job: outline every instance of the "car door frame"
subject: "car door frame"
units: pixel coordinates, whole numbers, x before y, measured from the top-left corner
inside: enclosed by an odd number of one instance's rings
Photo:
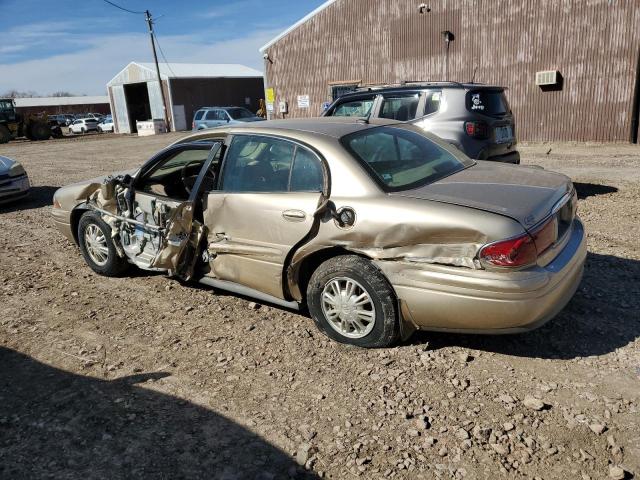
[[[233,279],[225,278],[221,280],[227,283],[232,283],[272,296],[272,300],[281,298],[286,300],[292,298],[289,289],[287,272],[290,264],[290,260],[299,248],[310,241],[317,233],[322,215],[330,204],[329,200],[331,192],[331,173],[328,163],[322,154],[315,148],[310,145],[300,141],[283,135],[244,132],[227,135],[224,142],[225,148],[224,154],[221,158],[216,181],[216,190],[209,193],[207,200],[207,208],[213,208],[210,204],[212,194],[222,196],[235,193],[233,192],[225,192],[220,189],[225,169],[227,165],[227,155],[234,139],[243,136],[256,136],[270,138],[290,142],[297,147],[301,147],[313,153],[320,163],[323,177],[322,191],[318,192],[318,200],[315,209],[311,215],[312,223],[308,231],[294,243],[284,257],[280,276],[281,282],[279,291],[275,291],[258,287]],[[217,243],[209,241],[217,234],[212,229],[207,240],[207,255],[212,260],[223,250],[212,248],[212,244]],[[235,192],[239,194],[293,194],[306,192]],[[236,248],[234,253],[251,255],[254,251],[249,244],[245,253]],[[211,229],[212,225],[208,220],[207,212],[204,208],[203,213],[206,226]],[[215,266],[210,264],[211,269],[210,276],[216,278]],[[294,166],[297,148],[294,153],[290,169]],[[220,240],[229,240],[228,236]]]
[[[208,142],[202,144],[210,147],[206,159],[201,168],[187,200],[183,201],[177,200],[170,197],[157,194],[139,193],[169,200],[178,204],[167,221],[163,233],[159,233],[161,245],[150,267],[154,269],[166,269],[173,275],[184,280],[188,280],[192,277],[195,263],[199,254],[198,248],[204,232],[204,225],[194,218],[198,205],[198,201],[202,202],[204,179],[207,172],[211,167],[219,150],[221,159],[224,154],[225,146],[223,138],[215,138]],[[138,186],[143,177],[172,155],[187,150],[191,147],[201,147],[192,143],[181,143],[173,145],[162,151],[141,167],[132,180],[131,187],[130,204],[134,204]],[[154,225],[143,223],[144,228],[158,229]],[[190,243],[193,248],[185,256],[185,250]],[[198,150],[206,150],[206,148],[194,148]]]

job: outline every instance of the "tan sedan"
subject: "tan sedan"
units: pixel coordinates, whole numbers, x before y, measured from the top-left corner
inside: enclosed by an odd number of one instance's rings
[[[139,169],[128,174],[92,180],[61,188],[54,196],[53,216],[60,230],[79,246],[88,265],[100,275],[119,276],[132,264],[146,270],[160,271],[290,308],[307,307],[318,327],[334,340],[366,347],[388,346],[416,329],[487,333],[510,333],[533,329],[557,314],[573,295],[581,279],[586,253],[584,229],[576,214],[576,193],[570,180],[562,175],[532,168],[471,160],[454,148],[416,127],[398,123],[371,124],[361,120],[325,118],[321,119],[272,121],[210,130],[188,136],[157,154]]]

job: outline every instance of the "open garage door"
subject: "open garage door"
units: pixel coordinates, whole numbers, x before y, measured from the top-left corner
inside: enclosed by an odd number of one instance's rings
[[[124,91],[126,99],[130,129],[131,133],[137,133],[136,121],[146,121],[152,119],[147,82],[138,83],[128,84],[124,85]]]

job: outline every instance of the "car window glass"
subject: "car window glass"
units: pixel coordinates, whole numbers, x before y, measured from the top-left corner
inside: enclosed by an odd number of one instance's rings
[[[364,164],[377,182],[387,191],[394,191],[410,189],[439,179],[472,164],[470,160],[456,157],[449,151],[429,138],[414,131],[395,127],[377,127],[345,136],[340,140],[343,144],[357,160]]]
[[[370,112],[372,108],[374,102],[374,98],[370,98],[372,99],[355,100],[342,103],[335,107],[332,116],[359,117],[366,117]]]
[[[440,91],[430,91],[425,94],[425,102],[424,115],[428,115],[437,112],[440,108],[442,92]]]
[[[217,111],[215,110],[211,110],[207,111],[205,116],[205,120],[217,120],[218,118]]]
[[[504,90],[497,90],[483,89],[481,90],[471,91],[466,94],[466,106],[469,111],[494,116],[501,116],[507,114],[510,110]]]
[[[204,115],[204,111],[200,110],[201,111],[197,111],[195,115],[194,120],[198,120],[202,119],[203,115]]]
[[[222,174],[221,188],[225,191],[236,192],[287,192],[289,175],[295,147],[292,143],[274,138],[258,136],[236,136],[233,141],[226,156]]]
[[[415,116],[419,100],[419,94],[415,94],[410,96],[387,96],[383,98],[379,116],[383,118],[405,121],[415,118]]]
[[[321,163],[317,156],[305,148],[298,147],[296,151],[294,162],[291,173],[290,184],[290,191],[295,192],[321,192],[323,188],[323,173]]]
[[[217,119],[222,121],[226,121],[228,119],[227,114],[224,110],[217,110]]]
[[[177,199],[185,199],[189,196],[186,191],[182,179],[183,172],[186,176],[192,177],[196,176],[200,171],[209,153],[209,148],[203,147],[201,148],[193,148],[181,150],[168,157],[155,166],[148,172],[137,182],[136,189],[143,192],[165,196]]]

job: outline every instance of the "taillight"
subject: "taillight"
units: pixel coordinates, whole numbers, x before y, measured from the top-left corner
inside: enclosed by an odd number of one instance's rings
[[[480,250],[479,257],[482,260],[496,266],[505,267],[518,267],[532,264],[537,261],[537,250],[533,239],[529,234],[525,234],[518,237],[502,241],[495,242],[485,246]]]
[[[192,121],[192,129],[195,129],[195,121]]]
[[[532,232],[532,234],[538,255],[541,254],[554,244],[557,239],[557,219],[554,217],[546,223]]]
[[[526,234],[510,239],[496,242],[486,245],[480,250],[479,257],[480,259],[493,265],[503,267],[519,267],[533,264],[537,261],[537,257],[548,249],[556,242],[558,233],[557,220],[554,216],[548,222],[532,231],[531,235]]]
[[[466,134],[471,137],[480,139],[484,139],[488,138],[488,127],[486,123],[481,121],[471,121],[469,122],[465,122],[464,126]]]

